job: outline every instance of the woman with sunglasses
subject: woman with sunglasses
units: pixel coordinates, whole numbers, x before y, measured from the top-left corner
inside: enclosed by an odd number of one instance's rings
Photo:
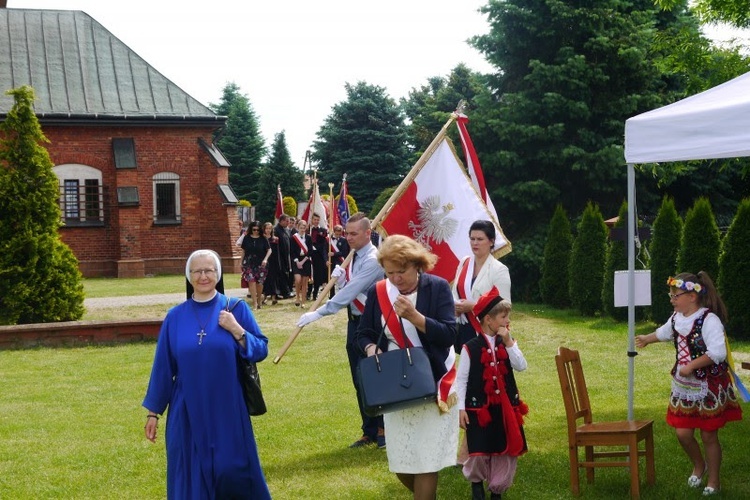
[[[244,251],[244,257],[242,263],[242,275],[248,285],[248,298],[250,298],[253,309],[257,310],[261,308],[262,303],[263,287],[267,274],[268,260],[271,254],[271,248],[268,239],[261,234],[261,226],[259,221],[251,221],[248,226],[247,232],[241,244],[241,246]]]

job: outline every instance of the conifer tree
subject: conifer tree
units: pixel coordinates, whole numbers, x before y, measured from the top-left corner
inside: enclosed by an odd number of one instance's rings
[[[718,264],[720,248],[720,234],[709,200],[704,197],[700,197],[686,215],[680,250],[678,256],[677,272],[687,272],[696,274],[701,271],[707,272],[714,281],[718,278]]]
[[[58,231],[61,224],[61,212],[58,205],[59,183],[52,169],[53,165],[47,151],[40,143],[47,142],[33,109],[34,92],[31,87],[26,86],[7,92],[14,98],[14,105],[0,125],[0,324],[6,325],[79,320],[84,312],[82,278],[75,255],[61,240]]]
[[[570,222],[562,205],[557,205],[549,225],[549,229],[544,250],[544,259],[542,277],[540,281],[540,288],[541,296],[545,303],[558,307],[564,307],[570,305],[569,284],[569,264],[573,239]]]
[[[572,306],[584,315],[592,316],[601,310],[601,292],[603,284],[603,280],[606,250],[607,230],[599,207],[589,201],[584,211],[578,227],[578,234],[574,241],[569,267],[569,289]]]
[[[728,311],[729,320],[728,325],[725,325],[727,334],[734,338],[746,340],[750,339],[750,288],[747,283],[750,266],[750,206],[750,199],[746,198],[739,205],[735,216],[722,243],[722,251],[720,261],[720,268],[717,285]]]
[[[282,195],[288,195],[295,199],[301,199],[303,195],[303,173],[295,167],[288,150],[284,130],[275,136],[268,162],[260,169],[257,189],[256,218],[262,221],[274,221],[277,196],[277,186],[281,186]]]
[[[677,273],[677,259],[679,251],[682,232],[682,221],[676,210],[674,200],[670,197],[664,197],[662,203],[652,227],[651,240],[649,247],[649,251],[651,258],[651,319],[657,323],[662,323],[673,313],[673,307],[669,298],[666,293],[659,293],[667,290],[666,285],[667,279]]]

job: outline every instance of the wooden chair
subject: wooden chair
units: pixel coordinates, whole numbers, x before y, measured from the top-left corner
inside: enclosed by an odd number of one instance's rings
[[[558,353],[555,357],[567,418],[571,489],[576,496],[580,493],[579,476],[579,468],[586,468],[587,483],[594,483],[594,467],[629,467],[631,479],[630,489],[632,498],[639,498],[639,456],[646,456],[646,472],[648,484],[655,484],[654,449],[652,420],[619,421],[611,422],[593,422],[592,412],[583,371],[578,351],[559,346]],[[578,447],[584,447],[584,461],[579,461]],[[639,441],[644,441],[644,450],[639,450]],[[610,450],[595,451],[595,447],[604,447]],[[612,450],[613,447],[625,447],[626,449]],[[625,457],[620,460],[612,460],[617,457]]]

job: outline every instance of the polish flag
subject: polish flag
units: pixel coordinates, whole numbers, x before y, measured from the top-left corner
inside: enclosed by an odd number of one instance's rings
[[[411,172],[404,180],[407,185],[400,196],[385,213],[380,223],[386,235],[399,234],[409,236],[424,245],[440,258],[431,273],[453,281],[460,259],[472,253],[469,238],[469,228],[475,220],[492,220],[496,227],[496,244],[492,254],[497,258],[510,252],[512,247],[503,233],[496,218],[490,212],[463,169],[450,141],[443,137],[431,154],[429,150],[424,154],[429,156],[415,175]],[[403,183],[397,190],[404,188]]]
[[[320,227],[328,227],[327,218],[327,211],[320,196],[317,180],[314,183],[314,188],[307,206],[302,214],[301,218],[311,224],[313,214],[318,214],[320,217]]]
[[[479,160],[472,141],[469,135],[466,125],[469,118],[462,114],[458,114],[456,118],[456,123],[458,128],[468,172],[474,186],[493,217],[495,222],[499,221],[495,208],[488,194],[483,174]]]
[[[281,216],[284,212],[283,205],[283,200],[282,193],[280,188],[280,184],[278,185],[277,186],[277,198],[275,212],[275,218],[277,222]]]

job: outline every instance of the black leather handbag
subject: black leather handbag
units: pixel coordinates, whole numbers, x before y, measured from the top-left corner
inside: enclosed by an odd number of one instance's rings
[[[238,369],[244,400],[248,409],[249,416],[257,416],[265,414],[267,409],[261,389],[261,383],[259,374],[256,363],[248,361],[241,357],[238,350],[237,359],[238,357]]]
[[[365,413],[372,417],[424,404],[426,402],[437,400],[437,388],[426,351],[421,347],[408,347],[403,349],[391,350],[361,359],[357,369],[357,379],[361,401]]]
[[[236,357],[237,358],[239,381],[243,393],[243,397],[248,410],[249,416],[259,416],[267,413],[267,408],[262,394],[260,376],[255,362],[248,361],[241,356],[238,348]],[[238,299],[230,308],[230,300],[228,299],[227,306],[227,310],[231,312],[240,301]]]

